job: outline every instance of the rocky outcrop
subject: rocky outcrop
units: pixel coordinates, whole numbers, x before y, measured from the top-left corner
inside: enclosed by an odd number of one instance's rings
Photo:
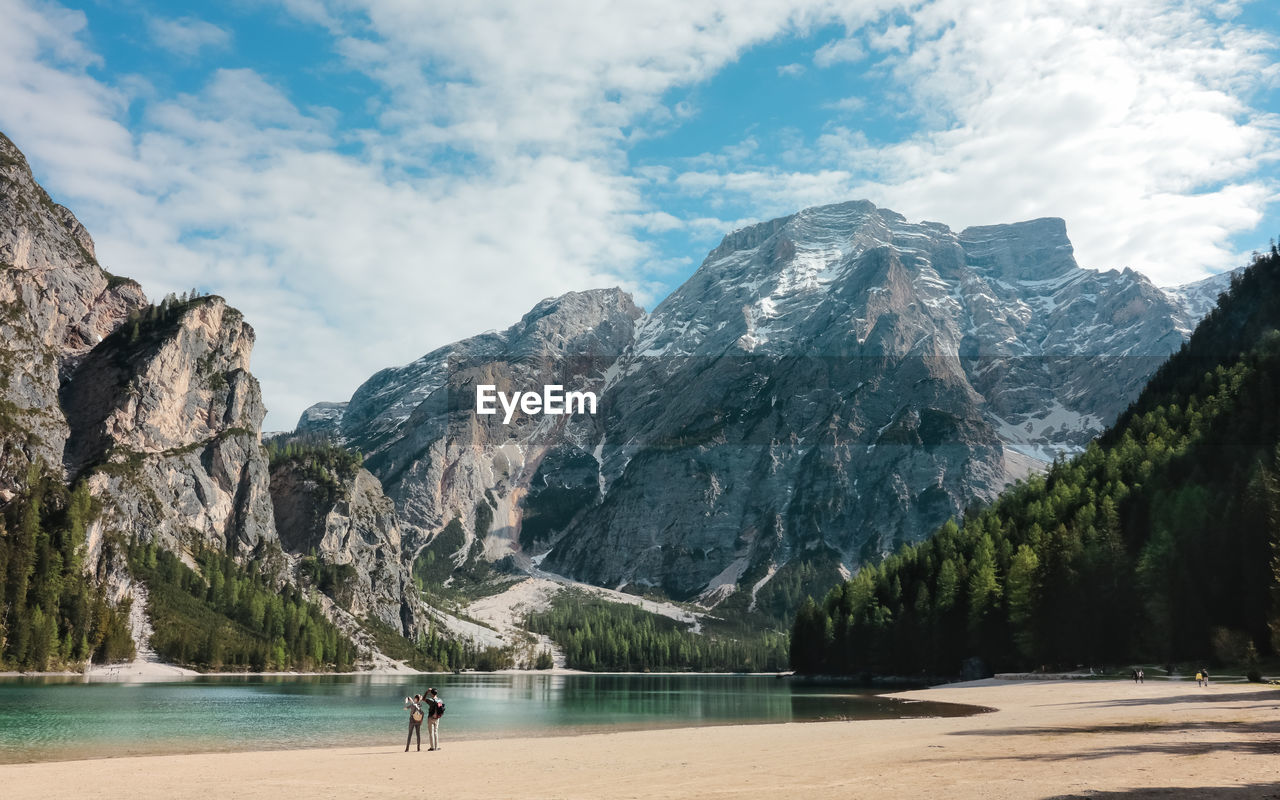
[[[11,490],[25,474],[24,464],[39,463],[71,480],[85,478],[105,512],[93,529],[99,533],[119,532],[157,540],[175,551],[200,542],[243,555],[274,538],[266,459],[258,440],[265,411],[257,382],[248,371],[254,331],[218,297],[170,299],[150,307],[137,283],[110,275],[97,265],[92,239],[70,211],[54,203],[34,179],[24,158],[11,141],[0,135],[0,256],[6,279],[0,283],[0,361],[0,490]]]
[[[257,382],[248,371],[253,332],[240,315],[215,296],[189,300],[167,302],[131,319],[82,358],[61,391],[62,406],[72,434],[63,459],[69,476],[84,476],[95,494],[104,500],[106,529],[155,540],[176,552],[198,543],[245,556],[275,538],[266,457],[258,439],[265,411]]]
[[[340,430],[348,403],[340,403],[317,403],[304,411],[295,429],[295,433],[303,435],[318,435],[330,438]]]
[[[407,634],[414,631],[422,619],[417,604],[408,600],[416,595],[408,563],[403,556],[401,535],[393,502],[384,494],[378,480],[364,468],[330,463],[319,454],[304,454],[291,458],[283,458],[271,469],[271,485],[276,529],[283,549],[302,556],[302,571],[319,589],[356,618],[374,618]]]

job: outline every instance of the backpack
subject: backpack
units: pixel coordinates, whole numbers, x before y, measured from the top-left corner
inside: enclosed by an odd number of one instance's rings
[[[412,722],[417,723],[421,723],[424,716],[424,712],[419,708],[415,708],[411,713],[411,718]]]
[[[441,700],[437,698],[434,702],[436,707],[435,716],[438,717],[442,717],[445,712],[445,703]]]

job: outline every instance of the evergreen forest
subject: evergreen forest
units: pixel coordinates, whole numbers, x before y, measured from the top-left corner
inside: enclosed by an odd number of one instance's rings
[[[128,627],[129,606],[109,603],[100,585],[84,577],[87,525],[98,513],[84,483],[69,491],[63,483],[32,466],[24,484],[27,488],[6,506],[0,519],[0,669],[47,670],[70,668],[91,658],[96,661],[113,661],[133,658],[134,648]]]
[[[791,643],[791,666],[801,673],[844,674],[953,675],[974,656],[993,671],[1195,661],[1247,664],[1280,651],[1280,340],[1280,256],[1274,246],[1237,277],[1187,343],[1162,366],[1116,424],[1078,456],[1053,463],[1046,474],[1015,484],[991,505],[947,523],[924,543],[907,546],[835,587],[820,604],[809,598],[796,616]]]
[[[579,592],[557,595],[550,609],[527,614],[524,625],[527,629],[547,636],[565,652],[567,667],[589,671],[643,672],[660,671],[766,672],[784,670],[787,663],[787,638],[785,634],[765,633],[720,636],[713,633],[699,634],[690,632],[675,620],[646,611],[635,606],[607,602]]]
[[[208,670],[291,670],[312,671],[352,669],[356,649],[345,635],[326,619],[319,605],[288,582],[281,585],[260,569],[256,560],[243,567],[228,555],[204,547],[193,554],[198,569],[192,569],[173,553],[152,543],[132,542],[126,551],[131,572],[145,583],[148,592],[147,611],[154,629],[150,644],[165,661]]]

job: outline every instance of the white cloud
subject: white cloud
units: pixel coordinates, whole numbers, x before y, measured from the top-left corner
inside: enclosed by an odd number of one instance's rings
[[[791,63],[777,66],[777,75],[784,77],[799,77],[805,73],[806,68],[803,64],[797,63]]]
[[[645,273],[670,269],[642,239],[681,222],[650,207],[640,195],[647,178],[628,176],[623,129],[670,126],[693,108],[663,105],[664,91],[708,78],[745,48],[807,22],[809,14],[785,2],[709,5],[629,3],[584,13],[580,4],[370,2],[365,5],[292,1],[287,10],[334,33],[336,49],[383,88],[370,105],[380,113],[376,129],[343,130],[333,109],[301,108],[274,82],[251,70],[217,70],[197,92],[175,97],[127,95],[85,71],[98,57],[83,44],[84,16],[19,2],[0,39],[0,124],[29,155],[43,181],[74,209],[94,234],[103,263],[118,273],[139,278],[152,297],[197,286],[223,294],[244,312],[259,334],[253,364],[271,410],[268,427],[287,428],[310,402],[344,398],[376,369],[414,359],[430,349],[488,328],[506,328],[543,297],[575,289],[621,285],[649,303],[662,288]],[[192,52],[217,44],[216,34],[185,19],[179,29]],[[127,110],[141,121],[122,126]]]
[[[840,112],[851,113],[861,111],[865,109],[867,104],[865,99],[855,96],[849,96],[836,101],[824,104],[823,108]]]
[[[0,26],[0,115],[5,133],[44,165],[50,178],[64,192],[79,195],[101,195],[105,202],[129,202],[130,187],[149,171],[133,159],[131,133],[116,120],[129,108],[128,96],[87,76],[86,69],[101,66],[101,59],[80,42],[86,23],[83,14],[51,6],[37,8],[19,3],[6,6],[6,24]]]
[[[827,68],[837,64],[857,62],[865,58],[866,54],[860,42],[852,38],[833,40],[819,48],[814,55],[814,64],[820,68]]]
[[[491,158],[519,148],[573,154],[608,151],[617,144],[622,126],[651,122],[680,110],[661,107],[665,90],[707,79],[746,48],[829,16],[829,0],[757,0],[690,3],[677,0],[597,4],[587,13],[577,0],[550,0],[538,4],[480,0],[419,3],[406,0],[358,0],[332,9],[358,8],[346,27],[366,32],[345,37],[341,47],[352,63],[386,85],[395,100],[381,122],[403,142],[466,147]],[[422,75],[434,69],[444,80],[426,81]]]
[[[164,19],[152,16],[147,22],[148,33],[154,45],[176,54],[188,57],[195,57],[204,49],[216,50],[225,49],[231,45],[232,35],[230,31],[206,21],[191,17],[185,17],[177,19]]]
[[[1259,168],[1277,157],[1277,118],[1249,106],[1250,92],[1275,84],[1275,43],[1260,34],[1213,19],[1211,4],[1150,0],[1125,3],[1091,0],[1070,4],[1041,0],[998,14],[962,0],[934,0],[913,13],[914,42],[908,53],[890,55],[874,68],[890,72],[925,129],[894,143],[873,144],[859,131],[835,126],[808,146],[806,164],[786,170],[777,167],[715,174],[704,169],[675,181],[694,192],[728,191],[745,208],[783,208],[836,198],[866,197],[915,218],[937,219],[956,227],[1048,216],[1064,216],[1082,265],[1105,268],[1129,265],[1168,285],[1236,264],[1230,238],[1257,225],[1276,188],[1259,176]]]
[[[344,398],[373,372],[482,329],[506,327],[543,297],[574,289],[622,284],[651,302],[681,261],[644,244],[654,234],[680,230],[710,237],[750,220],[791,213],[803,206],[864,196],[909,215],[963,225],[1063,215],[1085,266],[1136,266],[1163,280],[1193,276],[1206,265],[1227,266],[1229,236],[1251,226],[1276,191],[1256,177],[1257,164],[1275,151],[1275,124],[1249,107],[1248,92],[1277,75],[1266,40],[1174,2],[1027,1],[1021,12],[996,14],[960,0],[935,0],[886,17],[896,3],[761,0],[691,4],[669,0],[584,6],[568,0],[541,3],[287,0],[287,12],[332,34],[341,58],[376,81],[369,103],[377,125],[351,131],[334,109],[303,107],[268,76],[249,70],[215,70],[198,90],[172,97],[131,78],[101,81],[80,13],[9,0],[0,34],[0,127],[27,151],[40,176],[93,230],[108,268],[141,279],[152,297],[197,286],[218,291],[244,310],[260,335],[254,361],[276,428],[290,426],[306,404]],[[706,82],[750,46],[836,20],[846,35],[817,49],[814,65],[866,64],[868,83],[888,77],[925,129],[888,145],[848,126],[861,98],[881,112],[885,102],[862,85],[843,87],[831,106],[837,120],[816,139],[791,130],[761,131],[703,158],[633,169],[626,159],[630,143],[674,129],[697,107],[670,103],[669,89]],[[700,203],[681,213],[656,207],[646,197],[673,192]],[[781,140],[785,152],[770,165],[768,136]],[[870,59],[859,41],[884,52]]]
[[[890,24],[884,31],[870,35],[868,40],[870,47],[874,50],[882,52],[887,51],[907,51],[912,27],[906,25],[895,26]]]

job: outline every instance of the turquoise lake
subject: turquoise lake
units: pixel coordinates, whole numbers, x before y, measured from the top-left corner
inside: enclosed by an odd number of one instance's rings
[[[616,730],[729,724],[964,715],[976,709],[957,705],[895,700],[864,692],[810,686],[767,676],[463,674],[411,676],[361,676],[209,677],[140,684],[86,683],[77,678],[0,678],[0,763],[165,753],[340,746],[402,746],[409,722],[402,698],[434,686],[448,704],[441,726],[442,740],[558,735]]]

